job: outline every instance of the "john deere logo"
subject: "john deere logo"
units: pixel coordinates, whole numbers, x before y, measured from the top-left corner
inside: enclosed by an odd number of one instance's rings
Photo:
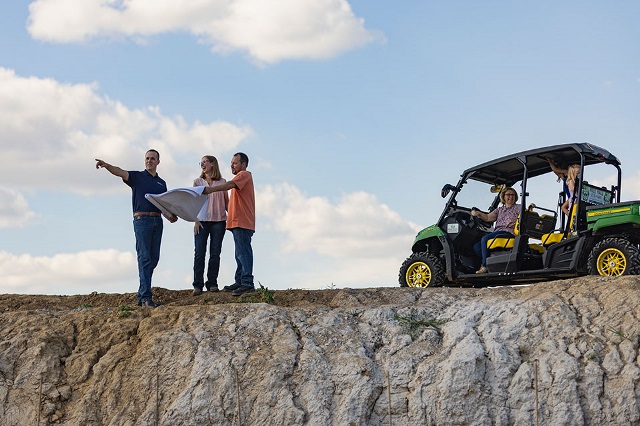
[[[606,215],[618,213],[628,212],[632,209],[628,208],[623,208],[613,209],[601,211],[588,212],[587,215],[589,217],[593,217]]]

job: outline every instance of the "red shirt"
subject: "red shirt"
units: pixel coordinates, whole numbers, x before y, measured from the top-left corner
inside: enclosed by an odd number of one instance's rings
[[[237,173],[232,180],[238,188],[232,188],[229,201],[226,229],[241,228],[255,231],[255,199],[253,179],[251,173],[245,170]]]

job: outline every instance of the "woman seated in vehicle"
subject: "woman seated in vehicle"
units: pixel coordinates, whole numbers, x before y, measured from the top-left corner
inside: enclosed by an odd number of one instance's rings
[[[518,199],[518,195],[512,187],[508,187],[500,193],[500,200],[503,205],[499,207],[487,214],[476,210],[471,211],[472,216],[477,217],[486,222],[492,223],[495,222],[495,226],[494,231],[484,236],[480,241],[475,244],[473,248],[476,254],[481,257],[481,268],[475,273],[480,274],[488,272],[486,266],[486,262],[489,252],[487,248],[487,242],[492,239],[499,236],[514,237],[514,232],[515,224],[521,209],[520,205],[516,203]]]

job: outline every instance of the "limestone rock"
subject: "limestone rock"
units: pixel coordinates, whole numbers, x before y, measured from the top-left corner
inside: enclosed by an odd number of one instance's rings
[[[410,289],[388,288],[308,291],[304,290],[276,291],[275,304],[241,303],[222,294],[196,300],[183,293],[157,289],[165,303],[154,310],[123,306],[122,299],[132,301],[132,295],[89,295],[82,304],[74,297],[3,295],[0,299],[0,425],[46,424],[93,425],[388,425],[481,425],[570,425],[640,424],[640,278],[586,277],[525,286],[477,289],[457,288]]]

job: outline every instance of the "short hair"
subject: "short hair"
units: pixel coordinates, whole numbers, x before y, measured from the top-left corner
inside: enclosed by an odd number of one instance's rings
[[[233,155],[235,156],[233,157],[237,156],[240,158],[240,162],[241,164],[244,163],[248,166],[249,162],[249,158],[248,157],[245,153],[239,152]]]
[[[156,153],[157,157],[158,162],[160,159],[160,155],[158,151],[154,149],[149,149],[145,154],[149,152],[153,152]]]
[[[217,157],[215,157],[211,155],[205,155],[204,158],[207,158],[212,165],[213,167],[213,173],[212,178],[214,181],[218,181],[222,178],[218,162],[216,158]],[[203,170],[200,176],[200,178],[205,179],[206,175]]]
[[[508,187],[501,191],[499,198],[500,197],[501,204],[506,204],[505,200],[505,196],[506,192],[510,190],[514,192],[515,196],[514,198],[515,198],[514,202],[515,204],[518,200],[518,195],[516,190],[512,187]]]

